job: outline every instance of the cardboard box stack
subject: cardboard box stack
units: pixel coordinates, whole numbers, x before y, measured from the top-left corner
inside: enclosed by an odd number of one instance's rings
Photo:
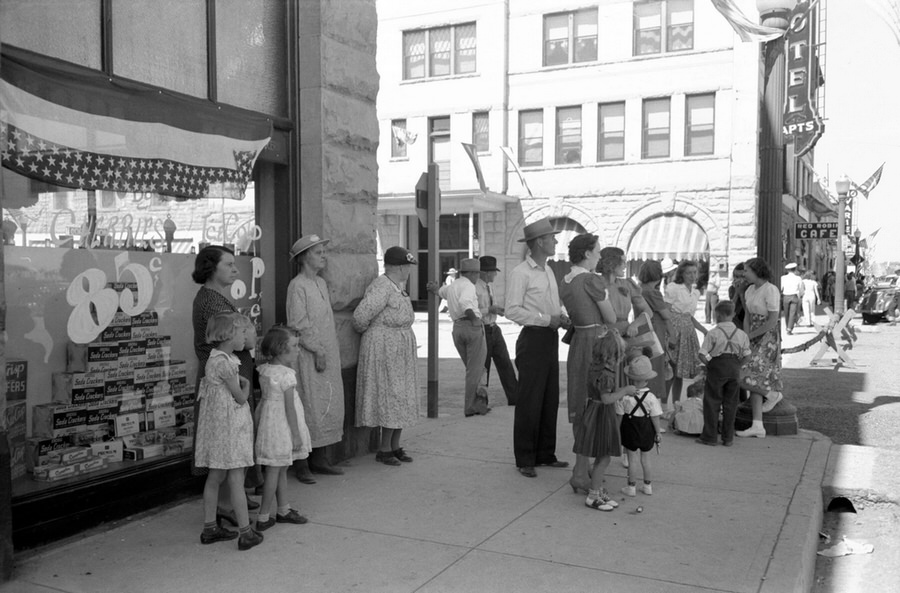
[[[20,400],[7,402],[5,424],[7,428],[7,437],[10,455],[11,480],[23,476],[26,472],[26,401]]]
[[[187,382],[187,370],[185,361],[171,359],[171,336],[159,335],[157,312],[146,312],[134,317],[119,311],[105,330],[91,344],[69,344],[67,351],[67,370],[52,375],[52,402],[32,407],[32,435],[25,448],[24,462],[37,480],[55,480],[100,469],[111,462],[147,459],[164,455],[175,455],[191,449],[194,395],[194,385]],[[110,287],[120,291],[127,287],[136,292],[136,285],[111,282]]]

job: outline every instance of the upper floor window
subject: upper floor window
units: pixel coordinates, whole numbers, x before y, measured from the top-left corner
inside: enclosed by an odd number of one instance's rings
[[[523,111],[519,112],[519,137],[518,158],[520,166],[543,166],[543,110],[535,110]]]
[[[582,133],[581,126],[581,107],[562,107],[557,109],[556,132],[556,164],[581,164]]]
[[[670,99],[665,97],[660,99],[648,99],[643,101],[642,134],[642,158],[664,158],[669,156],[670,152]]]
[[[407,123],[405,119],[397,119],[391,121],[391,135],[392,139],[391,146],[391,158],[407,158],[407,146],[408,142]]]
[[[490,148],[489,121],[489,112],[475,112],[473,116],[472,142],[475,146],[477,152],[488,152]]]
[[[607,161],[624,160],[625,110],[625,102],[619,102],[599,105],[598,119],[599,123],[598,138],[598,161]]]
[[[715,95],[711,93],[699,95],[690,95],[686,97],[685,134],[685,156],[714,154],[714,135]]]
[[[441,190],[450,190],[450,118],[446,116],[442,117],[434,117],[429,120],[429,161],[437,164],[439,168],[438,179],[438,184]]]
[[[590,9],[573,12],[553,14],[544,16],[544,46],[543,65],[546,66],[593,61],[597,60],[598,26],[596,9]]]
[[[476,30],[475,23],[464,24],[403,32],[403,80],[447,76],[453,74],[471,73],[476,71]]]
[[[642,55],[693,49],[693,0],[642,0],[634,2],[634,56]]]

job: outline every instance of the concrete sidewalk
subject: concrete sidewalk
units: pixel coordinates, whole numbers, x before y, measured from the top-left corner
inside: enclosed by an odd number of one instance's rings
[[[343,477],[321,477],[313,487],[289,480],[290,497],[311,520],[306,526],[277,525],[265,533],[265,543],[249,551],[239,552],[234,541],[205,546],[199,543],[202,512],[199,498],[127,521],[120,526],[17,558],[14,580],[1,588],[12,593],[151,591],[155,592],[210,591],[406,592],[605,591],[663,592],[712,591],[777,593],[809,590],[822,508],[821,484],[831,442],[808,432],[795,437],[738,440],[733,448],[700,446],[690,437],[665,434],[660,455],[652,454],[656,473],[653,496],[616,497],[622,506],[609,514],[588,509],[568,486],[569,470],[538,468],[538,479],[526,479],[515,472],[511,436],[514,408],[500,406],[487,415],[465,419],[457,411],[404,430],[403,445],[416,461],[396,468],[378,464],[372,454],[346,462]],[[572,462],[572,434],[560,410],[558,456]],[[615,460],[607,477],[609,490],[616,493],[625,483],[625,470]]]

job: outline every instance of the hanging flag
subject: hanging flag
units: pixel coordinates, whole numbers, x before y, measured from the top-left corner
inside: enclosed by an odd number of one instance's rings
[[[474,144],[465,143],[461,143],[472,162],[475,169],[476,176],[480,189],[484,193],[487,189],[477,154],[477,150]]]
[[[885,163],[884,163],[861,185],[852,184],[864,197],[868,198],[869,195],[874,189],[880,181]]]
[[[257,157],[270,140],[272,125],[269,119],[249,116],[223,116],[219,105],[199,103],[189,108],[171,92],[124,80],[110,79],[107,75],[4,45],[0,71],[0,154],[2,165],[26,177],[69,188],[129,192],[145,192],[190,199],[211,197],[243,199]]]
[[[500,149],[512,165],[519,179],[521,185],[525,189],[529,196],[533,198],[533,195],[525,180],[523,173],[518,165],[517,160],[509,147],[501,146]]]
[[[740,9],[736,4],[734,0],[711,0],[714,6],[725,18],[743,42],[767,42],[784,36],[785,32],[781,29],[760,25],[750,20]]]
[[[417,138],[417,134],[410,132],[404,128],[397,126],[391,126],[393,136],[400,146],[414,144]]]

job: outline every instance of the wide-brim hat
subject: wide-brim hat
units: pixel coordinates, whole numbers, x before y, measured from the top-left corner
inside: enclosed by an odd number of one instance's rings
[[[451,267],[447,272],[448,276],[450,274],[457,274],[458,272],[459,271],[455,268]]]
[[[460,272],[464,273],[469,272],[480,272],[481,268],[480,261],[474,258],[467,258],[460,261]]]
[[[661,266],[663,274],[667,274],[674,270],[678,267],[676,263],[671,259],[667,257],[661,260]]]
[[[645,356],[639,356],[634,358],[631,362],[625,369],[625,374],[630,378],[636,380],[648,380],[657,376],[657,372],[653,370],[651,361]]]
[[[393,246],[385,251],[383,260],[385,265],[417,265],[417,261],[410,251],[400,246]]]
[[[792,270],[797,268],[797,264],[795,263],[790,263],[786,265],[785,264],[785,269],[788,270]]]
[[[291,259],[312,247],[319,244],[327,244],[331,239],[324,239],[315,234],[310,234],[312,235],[303,236],[296,241],[291,248],[289,253]]]
[[[518,242],[526,242],[547,235],[554,234],[559,234],[560,231],[554,230],[549,218],[543,218],[524,227],[524,238],[518,240]]]
[[[486,272],[501,271],[497,266],[497,259],[492,256],[483,256],[479,258],[481,266],[481,271]]]

